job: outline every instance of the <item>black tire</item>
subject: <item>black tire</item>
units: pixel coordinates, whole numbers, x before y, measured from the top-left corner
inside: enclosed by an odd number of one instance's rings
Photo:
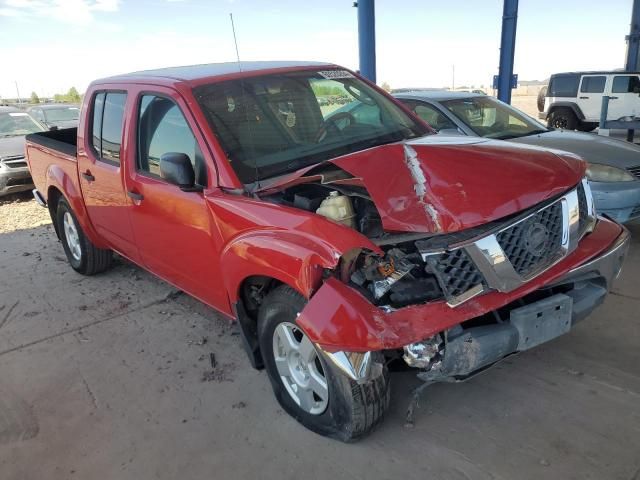
[[[574,112],[569,108],[560,107],[562,108],[557,108],[552,111],[549,116],[548,126],[552,128],[570,130],[575,130],[578,126],[579,122]]]
[[[112,260],[112,251],[95,247],[85,235],[76,217],[68,203],[64,198],[60,198],[56,211],[56,221],[62,244],[68,260],[73,269],[84,275],[90,276],[104,271],[110,267]],[[64,224],[64,218],[67,213],[71,216],[77,233],[80,252],[78,258],[75,257],[71,250]]]
[[[549,87],[545,86],[543,87],[542,87],[538,94],[537,99],[537,107],[539,111],[539,112],[543,112],[544,110],[546,94],[547,94],[548,88]]]
[[[299,312],[304,308],[306,301],[298,292],[286,285],[282,285],[271,291],[265,299],[260,309],[258,319],[258,337],[265,366],[277,400],[284,410],[307,428],[321,435],[347,442],[355,441],[371,432],[382,420],[390,402],[389,374],[386,365],[381,374],[367,383],[360,385],[339,372],[335,366],[330,365],[319,356],[328,389],[328,403],[323,413],[311,414],[301,408],[291,396],[284,385],[276,366],[273,348],[273,338],[276,327],[285,321],[297,326],[296,319]],[[375,360],[384,365],[382,353],[375,353]]]

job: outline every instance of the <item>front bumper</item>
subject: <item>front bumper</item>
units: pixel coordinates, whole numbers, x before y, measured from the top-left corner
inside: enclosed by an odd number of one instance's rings
[[[395,310],[385,310],[374,305],[359,292],[334,277],[327,279],[299,314],[298,323],[310,339],[327,351],[361,352],[394,349],[402,349],[405,345],[423,340],[457,325],[503,307],[536,291],[558,282],[570,272],[602,256],[617,244],[619,237],[628,235],[622,226],[601,217],[592,232],[584,237],[570,254],[541,274],[514,290],[507,292],[491,291],[476,297],[455,308],[449,307],[445,300],[405,307]]]
[[[590,182],[591,189],[597,211],[610,217],[620,223],[624,223],[636,219],[640,218],[640,181],[630,181],[626,182]]]
[[[496,315],[503,319],[499,323],[477,326],[456,325],[431,337],[405,347],[405,361],[411,366],[422,369],[418,376],[424,381],[463,380],[510,355],[536,346],[569,331],[571,326],[584,319],[603,302],[614,281],[620,273],[630,242],[630,233],[623,227],[614,242],[600,254],[585,263],[571,269],[543,288],[519,299],[504,307]],[[330,352],[320,349],[326,360],[330,361],[353,380],[360,382],[367,381],[379,371],[372,363],[370,352]],[[423,357],[413,352],[426,352]]]
[[[1,196],[33,189],[33,182],[28,167],[22,166],[14,167],[15,163],[9,164],[0,161],[0,196]]]

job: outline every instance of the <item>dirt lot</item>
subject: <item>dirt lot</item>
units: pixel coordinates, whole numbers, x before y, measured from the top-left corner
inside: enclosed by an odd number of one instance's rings
[[[633,226],[634,243],[623,274],[606,305],[564,337],[507,361],[467,383],[432,385],[423,396],[413,429],[403,426],[409,392],[420,383],[409,372],[394,375],[392,407],[384,425],[361,443],[344,445],[307,432],[281,410],[274,400],[265,374],[250,369],[234,327],[207,308],[136,267],[120,260],[108,273],[87,279],[70,270],[44,210],[25,200],[0,203],[0,479],[119,479],[289,478],[578,479],[640,479],[640,290],[640,226]],[[211,368],[211,353],[215,356],[216,368]]]

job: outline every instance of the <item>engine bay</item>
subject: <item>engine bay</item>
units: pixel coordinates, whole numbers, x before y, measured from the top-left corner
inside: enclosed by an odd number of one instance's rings
[[[343,258],[342,265],[337,271],[342,280],[358,290],[376,305],[393,309],[440,299],[444,297],[432,264],[426,261],[417,246],[419,241],[429,238],[429,234],[420,234],[392,233],[384,231],[380,215],[367,190],[340,170],[331,172],[329,176],[325,174],[316,181],[294,185],[277,192],[261,197],[265,200],[322,215],[335,222],[356,230],[377,244],[384,252],[384,256],[367,250],[363,250],[348,258]]]

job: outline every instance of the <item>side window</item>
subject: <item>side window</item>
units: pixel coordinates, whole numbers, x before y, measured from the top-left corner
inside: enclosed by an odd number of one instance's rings
[[[100,159],[102,156],[101,140],[102,118],[103,109],[105,93],[103,92],[98,94],[94,97],[93,106],[92,135],[92,141],[93,149]]]
[[[122,93],[106,93],[102,122],[102,159],[118,163],[120,163],[120,149],[122,141],[124,112],[124,108],[126,100],[126,94]]]
[[[92,143],[93,149],[99,160],[117,164],[120,164],[120,151],[122,140],[123,131],[124,109],[126,101],[126,94],[117,92],[99,92],[94,98],[93,105],[92,128]]]
[[[582,82],[580,90],[583,93],[603,93],[605,88],[606,76],[585,76],[582,78]]]
[[[160,157],[166,153],[185,153],[190,159],[196,175],[196,184],[206,186],[206,167],[202,153],[192,132],[184,116],[178,106],[169,98],[153,95],[143,95],[140,104],[138,120],[138,170],[160,177]]]
[[[456,126],[445,116],[430,105],[418,104],[413,109],[417,116],[421,118],[436,130],[449,129],[456,129]]]
[[[636,76],[615,76],[613,80],[612,93],[640,93],[640,79]]]

